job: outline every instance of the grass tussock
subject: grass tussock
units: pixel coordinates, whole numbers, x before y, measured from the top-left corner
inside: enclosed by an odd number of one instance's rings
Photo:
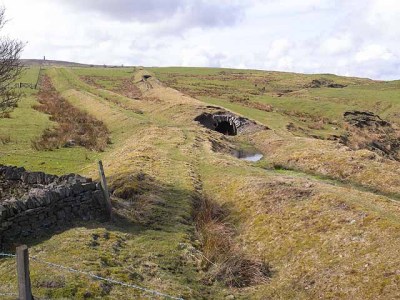
[[[109,131],[103,122],[84,112],[76,108],[60,96],[53,86],[49,77],[45,75],[42,80],[41,89],[38,95],[40,105],[36,105],[32,108],[45,113],[51,115],[50,119],[59,124],[55,128],[45,130],[42,135],[38,140],[32,141],[32,147],[37,150],[51,150],[63,147],[81,146],[91,150],[100,151],[104,151],[106,147],[110,142]]]
[[[113,198],[116,200],[114,204],[120,215],[125,217],[130,220],[139,224],[150,224],[154,222],[153,209],[159,205],[164,205],[164,200],[160,198],[157,194],[162,188],[158,182],[152,177],[140,171],[139,173],[127,175],[127,173],[116,178],[112,178],[110,182],[110,188]]]
[[[8,111],[4,112],[1,112],[0,114],[0,118],[4,118],[7,119],[11,118],[11,113]]]
[[[366,149],[374,152],[384,157],[394,160],[400,161],[400,130],[394,129],[392,127],[382,128],[359,128],[346,124],[345,126],[346,134],[341,137],[341,142],[350,148],[354,150]]]
[[[0,143],[4,145],[9,144],[11,141],[11,136],[9,135],[0,135]]]
[[[201,198],[196,201],[195,216],[197,231],[201,241],[204,258],[204,264],[207,271],[206,281],[210,284],[215,281],[223,282],[226,286],[240,288],[265,283],[271,275],[271,269],[268,263],[254,258],[250,258],[244,251],[241,246],[235,239],[236,232],[232,224],[228,222],[229,213],[228,210],[214,203],[207,198]]]

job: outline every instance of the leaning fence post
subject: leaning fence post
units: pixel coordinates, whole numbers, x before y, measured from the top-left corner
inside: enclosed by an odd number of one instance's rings
[[[17,268],[18,280],[19,296],[19,300],[33,300],[31,289],[31,286],[29,270],[29,255],[28,248],[25,244],[16,248],[16,254]]]
[[[100,181],[103,192],[105,198],[105,202],[108,214],[109,214],[110,219],[112,219],[112,206],[110,198],[110,196],[108,188],[104,171],[103,165],[101,160],[98,161],[99,169]]]

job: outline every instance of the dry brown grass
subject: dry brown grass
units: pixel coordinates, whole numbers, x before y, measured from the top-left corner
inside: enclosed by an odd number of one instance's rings
[[[9,112],[4,112],[0,113],[0,118],[11,118],[11,113]]]
[[[0,135],[0,143],[4,145],[5,145],[11,142],[11,136],[9,135]]]
[[[341,142],[350,148],[354,150],[367,149],[376,153],[382,156],[395,160],[400,161],[400,130],[396,130],[391,127],[385,128],[358,128],[345,123],[345,127],[347,134],[341,137]]]
[[[141,99],[142,93],[139,88],[134,85],[134,78],[129,78],[125,79],[121,78],[115,78],[108,76],[79,76],[79,79],[92,86],[101,89],[109,89],[109,90],[117,93],[129,98],[134,99]],[[105,85],[103,83],[102,85],[100,80],[109,82],[114,87],[110,89]]]
[[[161,192],[162,188],[160,183],[156,181],[153,177],[141,171],[137,173],[131,174],[121,174],[110,179],[110,190],[115,201],[114,205],[118,212],[118,214],[134,222],[147,225],[154,222],[154,209],[159,205],[164,205],[165,200],[164,200],[156,194]]]
[[[241,246],[235,239],[236,232],[232,224],[228,222],[229,213],[227,209],[218,205],[207,198],[200,197],[196,202],[195,217],[197,229],[202,245],[202,251],[205,259],[204,263],[207,270],[206,282],[211,283],[216,280],[222,282],[227,286],[240,288],[265,283],[271,275],[271,269],[268,264],[260,260],[252,258],[245,254]]]
[[[110,142],[109,132],[105,124],[87,113],[76,108],[60,96],[53,86],[48,76],[44,76],[42,80],[42,88],[38,95],[39,105],[35,105],[34,109],[45,113],[51,115],[50,119],[58,124],[55,128],[45,130],[42,135],[38,140],[32,141],[32,147],[37,150],[51,150],[59,148],[77,145],[82,146],[90,150],[103,151]]]

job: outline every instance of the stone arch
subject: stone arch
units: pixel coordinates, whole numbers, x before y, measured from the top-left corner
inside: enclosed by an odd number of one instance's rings
[[[199,122],[206,127],[210,129],[221,133],[225,135],[229,135],[233,136],[238,134],[238,128],[241,124],[239,120],[234,116],[226,114],[214,114],[204,113],[194,119]]]

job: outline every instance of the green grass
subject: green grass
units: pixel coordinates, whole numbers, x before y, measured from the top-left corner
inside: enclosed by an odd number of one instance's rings
[[[397,112],[400,108],[399,91],[400,87],[397,82],[383,82],[325,74],[308,75],[291,73],[247,70],[200,68],[149,68],[160,80],[173,87],[195,96],[205,102],[223,106],[257,120],[277,130],[286,131],[285,126],[290,122],[309,131],[309,135],[314,135],[324,137],[331,135],[337,135],[336,127],[328,124],[319,130],[313,129],[313,120],[302,120],[300,115],[304,113],[312,117],[325,118],[336,124],[341,124],[344,111],[360,109],[369,110],[379,114],[393,122],[400,123]],[[229,103],[232,97],[247,99],[251,102],[273,105],[274,113],[263,112],[258,109],[250,109],[240,102]],[[348,85],[344,88],[305,88],[312,80],[322,78],[328,79],[338,83]],[[276,93],[285,90],[290,90],[293,92],[277,97]],[[265,88],[264,93],[259,89]],[[291,116],[287,117],[288,112]]]
[[[23,82],[28,83],[36,84],[39,74],[40,68],[38,67],[30,67],[28,68],[24,68],[22,75],[22,76],[19,81]]]
[[[345,151],[332,142],[296,136],[285,129],[289,122],[305,127],[313,122],[296,115],[290,116],[287,111],[335,119],[348,109],[376,109],[396,120],[398,82],[388,83],[329,75],[305,75],[277,72],[200,68],[150,68],[151,72],[168,85],[194,94],[206,104],[218,105],[260,122],[273,129],[236,137],[223,137],[218,133],[208,131],[192,120],[204,109],[199,102],[159,85],[144,93],[144,99],[134,100],[115,93],[116,80],[133,78],[132,68],[49,68],[45,71],[52,79],[55,87],[71,104],[103,121],[110,130],[113,144],[102,153],[91,152],[79,147],[46,152],[32,151],[29,143],[46,128],[56,125],[45,115],[30,108],[36,103],[34,91],[25,97],[10,119],[0,119],[0,135],[9,134],[12,142],[0,146],[0,151],[11,155],[1,157],[0,162],[27,166],[32,169],[58,173],[66,173],[84,168],[89,175],[97,176],[94,161],[99,158],[103,160],[110,189],[116,191],[113,201],[117,221],[113,223],[83,222],[39,240],[29,241],[32,254],[42,259],[157,290],[187,299],[224,299],[232,294],[236,299],[390,299],[399,297],[397,269],[400,262],[396,251],[400,246],[397,236],[400,228],[398,206],[383,191],[398,191],[398,165],[394,162],[370,159],[366,151]],[[201,253],[202,247],[193,217],[193,199],[201,194],[230,212],[224,221],[235,231],[231,238],[249,258],[267,261],[274,271],[268,282],[243,289],[229,289],[219,281],[206,284],[207,271]],[[32,262],[31,269],[34,294],[40,297],[85,299],[147,299],[143,293],[115,285],[108,295],[101,282]],[[260,163],[247,163],[228,154],[231,147],[257,149],[265,155]],[[1,287],[17,290],[13,260],[0,260]],[[304,89],[304,84],[322,77],[350,85],[343,89]],[[248,96],[249,101],[272,104],[276,110],[268,113],[230,100],[231,95]],[[101,81],[102,88],[97,88],[82,81],[79,76],[90,76]],[[262,80],[269,82],[265,93],[258,93],[254,83]],[[277,97],[276,93],[286,88],[298,91],[296,95]],[[327,136],[333,130],[326,128],[309,132]],[[211,151],[213,142],[219,143],[222,152]],[[273,169],[278,166],[288,167],[293,171]],[[54,160],[44,160],[50,155]],[[53,282],[57,287],[48,287]]]
[[[28,169],[33,170],[39,170],[55,174],[63,174],[73,172],[83,172],[86,166],[94,162],[99,155],[95,152],[89,151],[81,147],[75,148],[64,148],[53,151],[37,151],[32,148],[31,143],[39,137],[45,129],[58,125],[49,120],[49,116],[33,109],[32,106],[38,104],[36,97],[37,90],[25,89],[23,91],[25,95],[21,100],[18,107],[11,114],[10,118],[6,118],[0,119],[0,137],[9,137],[11,141],[5,144],[0,143],[0,163],[3,164],[23,166]],[[39,68],[33,68],[27,70],[21,79],[22,81],[35,83]]]
[[[135,69],[135,67],[131,67],[133,68],[69,68],[72,72],[79,76],[108,76],[112,78],[128,78],[133,76],[133,73]]]
[[[144,190],[133,199],[115,199],[116,213],[120,215],[116,224],[101,224],[93,222],[45,238],[41,241],[33,241],[31,245],[31,253],[45,260],[76,268],[119,280],[132,283],[175,295],[181,295],[188,299],[193,298],[202,298],[202,294],[212,297],[226,293],[225,289],[219,285],[211,287],[203,286],[196,260],[192,260],[191,255],[183,245],[190,245],[195,229],[191,221],[192,207],[192,191],[191,180],[181,174],[188,174],[187,165],[188,158],[176,148],[182,137],[170,127],[166,132],[168,139],[163,135],[166,118],[162,117],[162,124],[158,124],[157,117],[150,120],[146,113],[140,114],[120,106],[108,97],[114,97],[135,108],[137,101],[96,89],[79,81],[78,77],[68,69],[49,69],[45,71],[52,79],[55,87],[63,97],[78,108],[86,111],[104,122],[110,130],[113,144],[103,153],[91,153],[91,160],[94,155],[103,159],[110,187],[134,190],[142,187],[134,184],[135,174],[144,172],[153,178],[149,190]],[[31,270],[34,293],[40,297],[62,297],[78,299],[88,298],[123,299],[145,299],[145,293],[114,285],[110,295],[102,295],[101,282],[92,280],[86,277],[67,274],[61,270],[49,269],[40,264],[32,264]],[[23,138],[26,144],[10,143],[8,147],[16,147],[27,156],[25,160],[13,155],[5,163],[23,165],[31,169],[50,171],[54,173],[65,173],[89,167],[85,172],[96,174],[95,166],[90,160],[83,162],[78,158],[87,151],[79,147],[48,152],[33,152],[28,148],[30,139],[35,136],[26,134]],[[47,116],[32,110],[31,106],[35,101],[33,96],[30,103],[26,98],[12,119],[23,132],[23,120],[27,118],[34,124],[39,124],[38,117],[32,118],[31,113],[35,113],[48,122],[36,129],[35,134],[39,135],[46,126],[52,125]],[[12,274],[2,272],[12,265],[12,261],[6,261],[0,267],[2,282],[9,282],[15,291],[16,287]],[[105,232],[109,232],[109,239],[100,238],[99,246],[91,247],[93,233],[102,236]],[[61,165],[49,160],[43,165],[39,162],[50,153],[55,156]],[[52,281],[59,281],[59,288],[46,288]],[[123,238],[121,249],[114,250],[116,243]],[[74,161],[63,163],[64,159]]]
[[[55,174],[62,174],[74,172],[81,173],[86,173],[94,170],[96,166],[95,162],[106,154],[119,146],[118,142],[122,141],[132,134],[127,128],[134,129],[136,125],[146,121],[142,115],[120,108],[106,99],[112,99],[124,103],[131,101],[124,97],[113,94],[106,91],[100,91],[80,81],[70,70],[62,69],[53,69],[42,71],[51,75],[56,86],[63,96],[78,108],[83,109],[107,122],[107,126],[111,131],[111,137],[113,144],[109,146],[105,153],[91,151],[81,147],[55,149],[54,151],[36,151],[31,146],[31,142],[39,137],[45,129],[58,125],[49,120],[49,116],[35,110],[31,107],[38,103],[36,99],[36,90],[24,89],[25,96],[21,100],[17,109],[11,114],[11,118],[0,119],[0,137],[10,137],[11,141],[6,144],[0,144],[0,163],[3,164],[23,166],[31,170],[39,170]],[[22,80],[36,82],[35,78],[38,74],[38,68],[31,68],[26,71]],[[106,115],[105,111],[99,112],[95,105],[98,101],[105,107],[111,106],[116,111],[111,115]],[[100,69],[99,73],[112,70],[108,76],[114,76],[118,77],[124,72],[133,72],[126,69]],[[84,105],[84,100],[89,97],[83,93],[93,92],[96,100]],[[73,95],[68,93],[75,86],[83,92]],[[86,71],[94,69],[82,69]]]

